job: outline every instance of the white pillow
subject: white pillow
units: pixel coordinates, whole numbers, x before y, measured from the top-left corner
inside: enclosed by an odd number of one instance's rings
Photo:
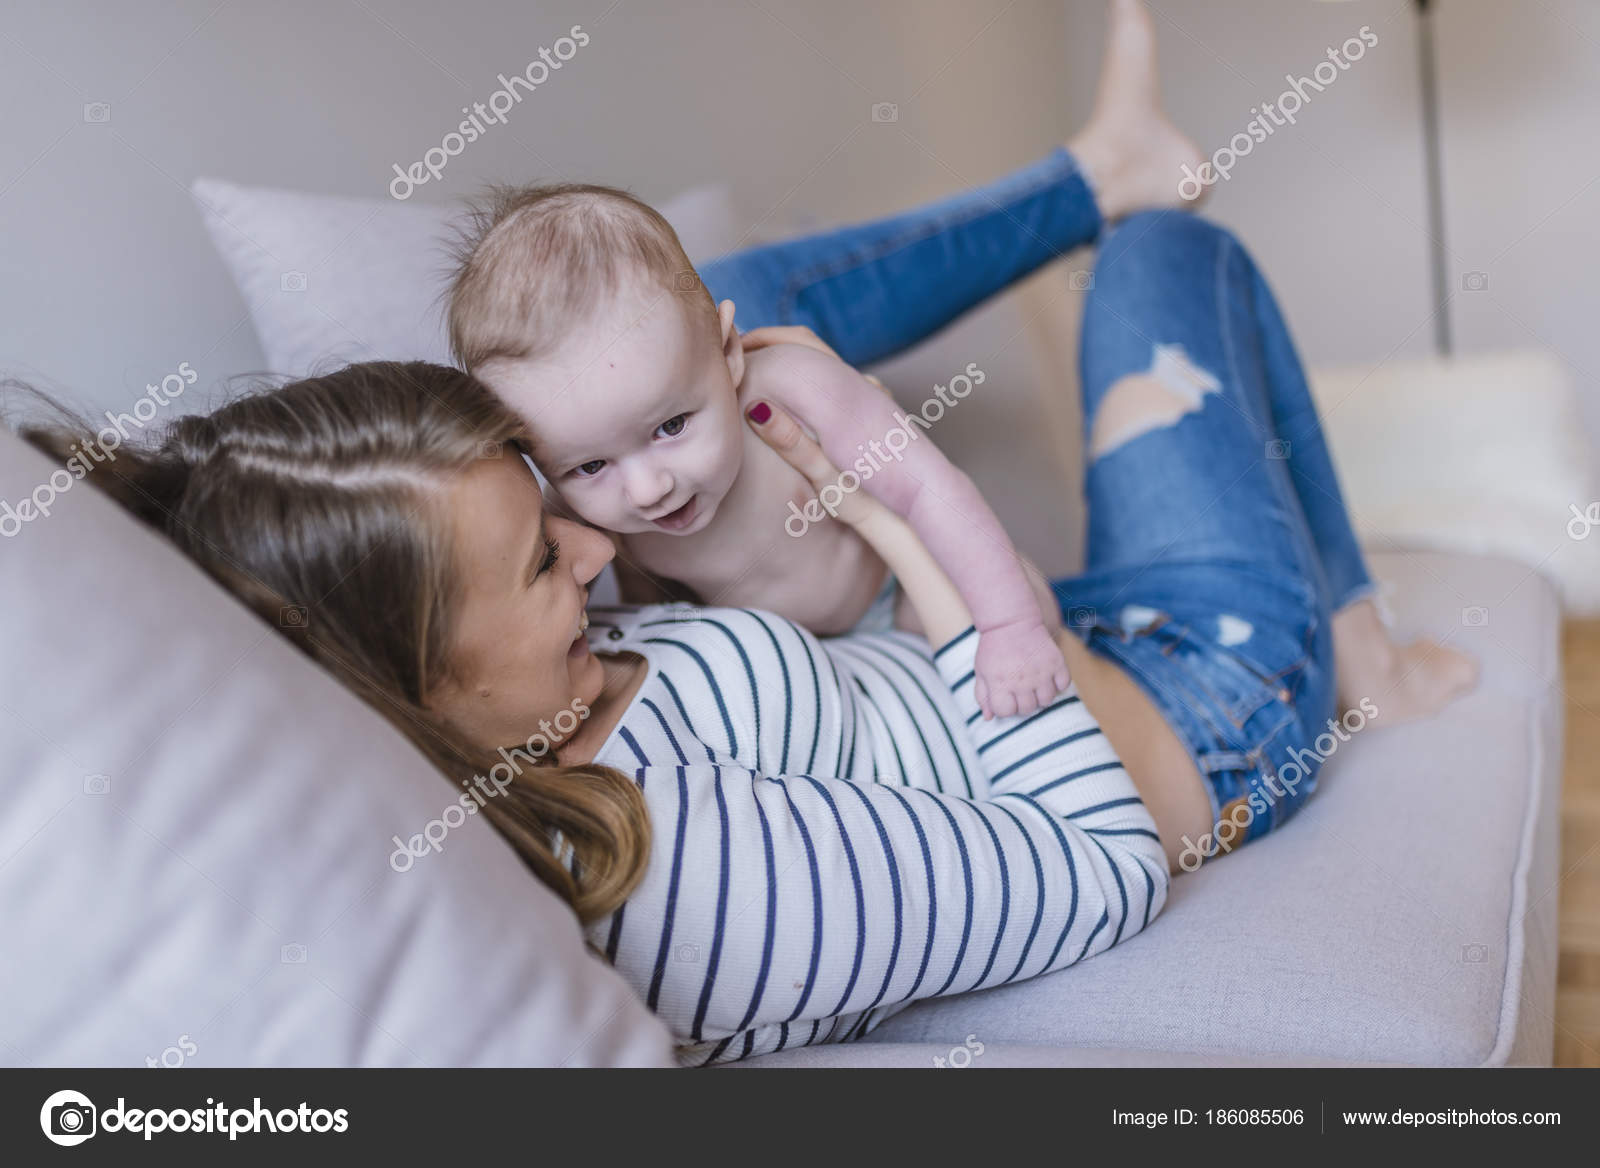
[[[1314,371],[1311,383],[1358,535],[1374,549],[1414,548],[1506,557],[1523,563],[1555,582],[1571,616],[1600,616],[1600,484],[1570,375],[1555,357],[1538,349],[1434,359],[1390,361],[1376,370],[1360,367]]]
[[[299,377],[333,370],[356,361],[421,359],[451,365],[444,318],[450,263],[448,246],[461,204],[422,204],[386,198],[357,198],[242,186],[202,176],[190,188],[211,237],[248,306],[270,373]],[[732,250],[739,242],[730,189],[724,184],[693,188],[657,206],[677,232],[688,256],[697,264]],[[596,604],[613,603],[619,595],[613,571],[608,567],[590,588]]]
[[[56,496],[49,515],[0,525],[0,638],[7,650],[0,681],[0,917],[7,925],[0,969],[0,1050],[7,1065],[258,1066],[673,1065],[670,1035],[617,974],[586,949],[574,914],[531,875],[481,815],[468,818],[403,872],[390,865],[397,845],[442,817],[457,793],[400,735],[169,546],[83,482]],[[13,505],[60,469],[0,427],[0,500]]]
[[[301,377],[367,359],[422,359],[450,365],[443,315],[450,263],[447,245],[460,204],[423,204],[384,198],[355,198],[242,186],[202,177],[190,187],[210,235],[247,304],[271,373]],[[697,263],[731,250],[738,240],[728,187],[698,187],[661,204],[658,209],[674,225],[690,258]]]

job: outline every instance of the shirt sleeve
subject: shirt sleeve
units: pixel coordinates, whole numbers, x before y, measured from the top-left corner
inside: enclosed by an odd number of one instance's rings
[[[1170,879],[1153,819],[1074,688],[1027,717],[982,720],[972,690],[976,632],[970,629],[938,651],[936,665],[964,713],[989,786],[983,798],[969,799],[922,789],[809,775],[769,775],[717,764],[650,766],[636,771],[656,831],[646,877],[622,910],[594,926],[596,943],[635,986],[699,1062],[735,1058],[810,1041],[840,1038],[895,1004],[1005,984],[1071,965],[1142,930],[1163,906]]]

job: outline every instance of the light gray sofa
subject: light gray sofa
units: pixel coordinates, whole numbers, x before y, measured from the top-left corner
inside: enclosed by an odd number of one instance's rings
[[[0,976],[0,1060],[12,1065],[671,1065],[670,1037],[614,972],[583,950],[576,921],[476,819],[406,873],[391,869],[392,837],[407,838],[450,803],[451,790],[396,733],[164,544],[81,484],[0,546],[0,916],[9,926]],[[1475,693],[1429,722],[1389,727],[1380,718],[1336,750],[1308,807],[1279,832],[1176,880],[1166,909],[1145,933],[1078,967],[1002,989],[915,1004],[855,1044],[786,1051],[745,1066],[982,1066],[1390,1064],[1548,1064],[1552,1055],[1562,718],[1556,592],[1543,576],[1510,559],[1390,549],[1371,555],[1401,629],[1446,637],[1481,657],[1484,679]],[[1071,367],[1074,294],[1059,267],[880,372],[906,403],[976,360],[989,381],[941,424],[939,443],[973,474],[1027,552],[1053,573],[1071,569],[1081,523]],[[50,475],[49,463],[0,431],[0,500],[15,502]]]
[[[9,665],[0,688],[5,784],[0,906],[11,929],[0,991],[12,1005],[1,1034],[8,1063],[137,1063],[192,1035],[201,1065],[279,1063],[419,1064],[666,1061],[654,1020],[575,945],[576,932],[481,824],[419,872],[396,875],[384,864],[391,834],[408,835],[445,804],[445,786],[379,721],[162,545],[81,486],[0,549],[0,618]],[[1285,829],[1176,881],[1166,910],[1148,931],[1082,966],[1006,988],[914,1005],[856,1044],[786,1052],[751,1065],[931,1065],[971,1039],[985,1048],[973,1065],[1160,1065],[1335,1062],[1476,1065],[1549,1063],[1555,974],[1558,793],[1561,746],[1555,596],[1544,579],[1509,561],[1428,553],[1374,556],[1403,626],[1453,637],[1483,659],[1479,691],[1430,723],[1364,729],[1329,759],[1317,797]],[[18,499],[49,466],[0,434],[0,498]],[[1464,600],[1494,597],[1490,624],[1460,626]],[[88,789],[94,773],[108,774],[109,792]]]
[[[756,1060],[771,1065],[930,1065],[972,1037],[987,1048],[973,1065],[1235,1065],[1277,1061],[1450,1065],[1548,1065],[1553,1055],[1561,721],[1554,592],[1540,577],[1509,561],[1427,554],[1375,554],[1403,626],[1443,636],[1481,656],[1485,677],[1478,691],[1434,721],[1383,729],[1380,719],[1338,748],[1305,812],[1268,837],[1175,880],[1168,906],[1151,929],[1081,966],[1009,987],[913,1005],[852,1047],[817,1047]],[[1496,597],[1489,625],[1460,628],[1461,597]]]

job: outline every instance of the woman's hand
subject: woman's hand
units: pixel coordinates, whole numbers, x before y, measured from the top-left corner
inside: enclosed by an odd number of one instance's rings
[[[837,357],[837,353],[811,329],[805,326],[765,326],[741,334],[741,342],[747,353],[778,344],[798,344]]]
[[[838,359],[837,353],[808,326],[766,326],[741,334],[741,342],[746,353],[779,344],[796,344],[822,352]],[[870,374],[861,375],[887,393],[882,381]]]
[[[793,417],[779,405],[758,400],[747,409],[747,417],[756,433],[806,479],[818,496],[815,508],[808,506],[805,511],[834,518],[855,530],[876,549],[877,540],[896,536],[895,527],[910,527],[883,503],[861,487],[858,476],[851,476],[857,483],[853,490],[845,491],[842,474],[816,440],[807,434]]]
[[[745,413],[756,433],[805,478],[819,497],[806,509],[822,516],[830,515],[855,530],[887,564],[916,611],[930,643],[938,648],[973,624],[970,611],[950,580],[908,523],[862,487],[860,477],[852,473],[847,481],[815,439],[811,438],[785,410],[764,400],[752,403]],[[853,490],[844,490],[848,480],[854,480]]]

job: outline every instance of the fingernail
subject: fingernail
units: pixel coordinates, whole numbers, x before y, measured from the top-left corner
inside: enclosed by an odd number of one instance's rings
[[[771,416],[771,410],[766,402],[758,402],[747,410],[747,417],[753,422],[758,425],[766,423]]]

